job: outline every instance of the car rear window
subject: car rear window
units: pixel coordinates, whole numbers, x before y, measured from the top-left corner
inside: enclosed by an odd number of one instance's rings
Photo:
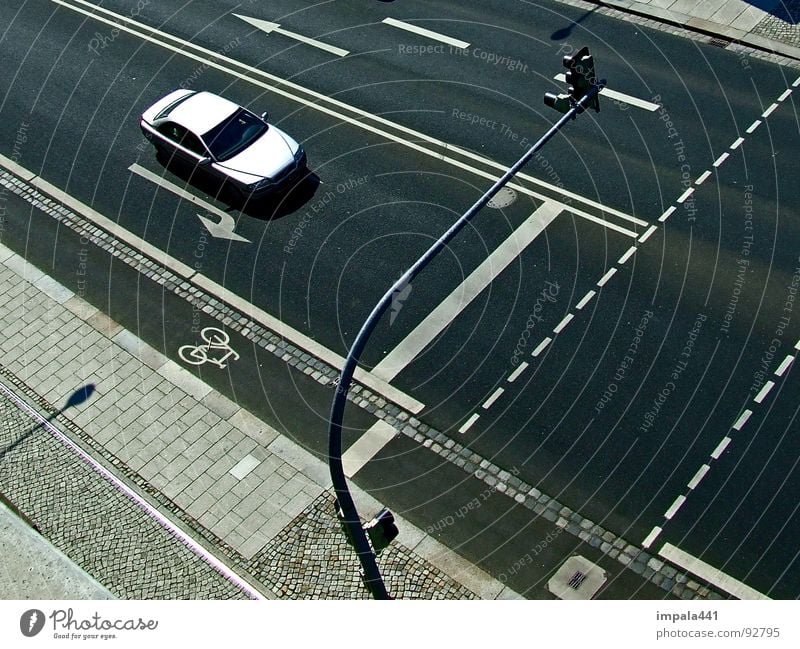
[[[245,109],[241,108],[231,116],[204,134],[202,138],[208,148],[217,160],[225,160],[234,156],[264,134],[268,129],[268,125],[255,115]]]

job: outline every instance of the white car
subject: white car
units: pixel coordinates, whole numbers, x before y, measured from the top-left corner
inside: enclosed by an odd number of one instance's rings
[[[152,142],[158,151],[170,159],[174,157],[198,168],[221,181],[227,181],[237,188],[242,198],[257,197],[274,191],[289,180],[303,172],[306,166],[306,155],[302,146],[283,131],[266,121],[266,112],[260,117],[235,103],[210,92],[182,89],[173,91],[145,110],[141,117],[140,126],[145,137]]]

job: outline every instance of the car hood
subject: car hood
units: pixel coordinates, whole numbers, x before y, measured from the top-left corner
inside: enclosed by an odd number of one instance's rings
[[[264,177],[275,177],[294,161],[298,145],[292,138],[271,124],[267,132],[245,149],[233,157],[217,163],[220,166],[243,182],[254,182]]]

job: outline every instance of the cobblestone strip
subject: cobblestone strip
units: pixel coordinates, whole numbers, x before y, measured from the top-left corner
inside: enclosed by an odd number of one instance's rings
[[[717,593],[693,581],[685,574],[575,512],[439,431],[426,425],[410,413],[360,384],[354,384],[348,394],[349,400],[399,430],[405,435],[507,496],[605,553],[666,591],[686,599],[721,597]],[[337,370],[284,340],[191,283],[182,279],[170,271],[31,187],[27,183],[0,169],[0,184],[26,199],[39,209],[59,220],[79,234],[224,324],[324,385],[335,386],[339,375]],[[181,520],[186,522],[214,547],[222,547],[236,570],[247,570],[246,561],[235,549],[207,529],[128,466],[115,457],[113,462],[137,485]],[[89,443],[95,442],[68,419],[64,424],[70,426]],[[102,446],[95,444],[96,452],[105,452]],[[44,402],[50,412],[56,410]]]
[[[125,599],[247,599],[248,595],[202,559],[57,439],[38,421],[25,413],[4,394],[0,395],[0,492],[23,513],[41,534],[118,597]],[[4,380],[10,379],[5,368],[1,368]]]

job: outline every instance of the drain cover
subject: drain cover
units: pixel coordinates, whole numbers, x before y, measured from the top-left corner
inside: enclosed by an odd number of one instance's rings
[[[589,600],[598,592],[607,579],[605,571],[599,566],[578,555],[568,558],[547,583],[548,590],[562,600]]]
[[[517,199],[517,194],[513,189],[506,187],[502,187],[498,192],[488,203],[488,207],[499,209],[505,208],[513,203]]]

